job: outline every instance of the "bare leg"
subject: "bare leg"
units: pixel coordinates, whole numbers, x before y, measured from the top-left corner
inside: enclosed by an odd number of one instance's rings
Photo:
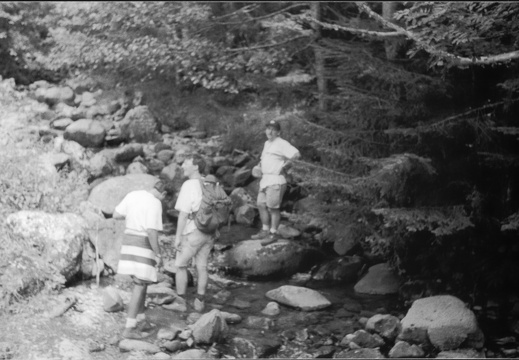
[[[260,203],[262,204],[258,204],[258,209],[261,221],[263,226],[266,227],[270,225],[270,216],[269,211],[265,203]]]
[[[206,290],[208,281],[208,276],[207,267],[205,266],[197,266],[198,280],[197,289],[197,293],[200,295],[205,295]]]
[[[175,277],[177,294],[181,296],[185,296],[187,291],[187,283],[188,279],[187,274],[187,268],[185,267],[178,267],[177,270]]]
[[[147,284],[144,284],[143,287],[143,295],[140,299],[140,301],[138,309],[138,314],[144,314],[145,310],[145,301],[147,290]]]
[[[128,318],[131,319],[136,319],[137,315],[139,312],[141,304],[145,301],[144,300],[146,292],[146,287],[145,285],[135,284],[133,289],[131,298],[128,307]]]
[[[276,209],[271,208],[267,209],[269,210],[271,217],[272,221],[271,225],[271,229],[275,229],[277,231],[278,228],[280,224],[280,209]]]

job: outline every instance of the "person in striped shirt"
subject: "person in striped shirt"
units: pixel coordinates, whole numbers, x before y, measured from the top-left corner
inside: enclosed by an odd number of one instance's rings
[[[151,190],[138,190],[128,193],[116,207],[113,215],[113,219],[125,219],[125,228],[118,266],[117,273],[131,276],[134,284],[131,298],[128,307],[127,321],[122,336],[131,339],[140,339],[149,335],[148,331],[154,327],[145,319],[145,300],[148,284],[157,282],[157,268],[162,266],[161,251],[158,240],[158,233],[163,230],[162,217],[162,201],[166,195],[165,183],[159,180]]]

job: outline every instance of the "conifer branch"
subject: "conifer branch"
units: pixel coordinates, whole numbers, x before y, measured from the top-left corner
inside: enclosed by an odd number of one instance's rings
[[[367,13],[371,17],[385,26],[394,30],[404,35],[417,43],[419,47],[431,54],[438,56],[453,63],[458,66],[477,65],[483,65],[509,61],[519,58],[519,50],[501,54],[495,55],[476,57],[472,58],[457,56],[448,52],[438,49],[426,43],[420,39],[418,35],[399,26],[385,19],[380,15],[376,13],[363,2],[356,2],[359,9]]]

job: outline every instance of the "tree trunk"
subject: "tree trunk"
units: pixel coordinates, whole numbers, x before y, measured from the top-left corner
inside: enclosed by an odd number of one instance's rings
[[[385,48],[386,56],[387,60],[395,60],[398,56],[399,51],[402,44],[402,38],[395,38],[393,39],[385,40]],[[393,16],[396,11],[398,3],[399,2],[392,1],[388,2],[383,2],[382,7],[383,5],[382,12],[383,18],[390,22],[395,23]]]
[[[315,66],[315,72],[317,80],[318,94],[318,107],[320,111],[327,111],[327,106],[326,102],[327,86],[325,76],[325,61],[324,56],[322,50],[318,46],[314,46]],[[321,10],[319,2],[312,2],[311,7],[313,16],[316,20],[321,21]],[[321,28],[319,24],[314,23],[314,42],[317,43],[321,37]]]

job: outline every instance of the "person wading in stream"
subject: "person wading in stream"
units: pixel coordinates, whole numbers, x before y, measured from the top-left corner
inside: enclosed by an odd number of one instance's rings
[[[261,231],[251,237],[253,239],[262,239],[261,244],[265,246],[278,240],[280,236],[278,232],[278,228],[280,223],[280,207],[283,196],[286,190],[287,183],[284,173],[291,165],[290,160],[295,160],[301,157],[298,150],[287,141],[280,137],[281,127],[277,120],[272,120],[267,123],[265,132],[267,138],[261,155],[261,159],[259,164],[253,168],[252,175],[255,177],[261,177],[257,202],[259,212],[262,225]]]
[[[197,271],[197,294],[193,304],[195,311],[202,312],[205,306],[205,296],[208,280],[207,266],[209,256],[215,240],[215,234],[207,234],[200,231],[197,227],[193,218],[192,214],[199,210],[202,200],[202,190],[200,182],[201,176],[205,169],[206,164],[204,160],[200,155],[195,154],[186,158],[182,165],[183,173],[188,179],[183,184],[181,188],[174,208],[179,211],[175,241],[174,245],[177,251],[175,262],[177,269],[175,277],[177,294],[178,296],[172,304],[163,305],[164,308],[177,311],[183,312],[187,311],[186,293],[187,289],[188,279],[187,266],[194,257]]]
[[[162,206],[161,201],[166,197],[165,183],[159,180],[151,190],[140,190],[129,192],[116,207],[113,215],[113,219],[125,219],[125,229],[118,266],[117,273],[132,276],[134,286],[128,308],[127,320],[122,336],[131,339],[142,339],[150,334],[144,331],[152,330],[154,326],[145,319],[145,301],[148,284],[157,282],[157,267],[162,266],[161,250],[158,241],[158,232],[163,230],[162,217]]]

